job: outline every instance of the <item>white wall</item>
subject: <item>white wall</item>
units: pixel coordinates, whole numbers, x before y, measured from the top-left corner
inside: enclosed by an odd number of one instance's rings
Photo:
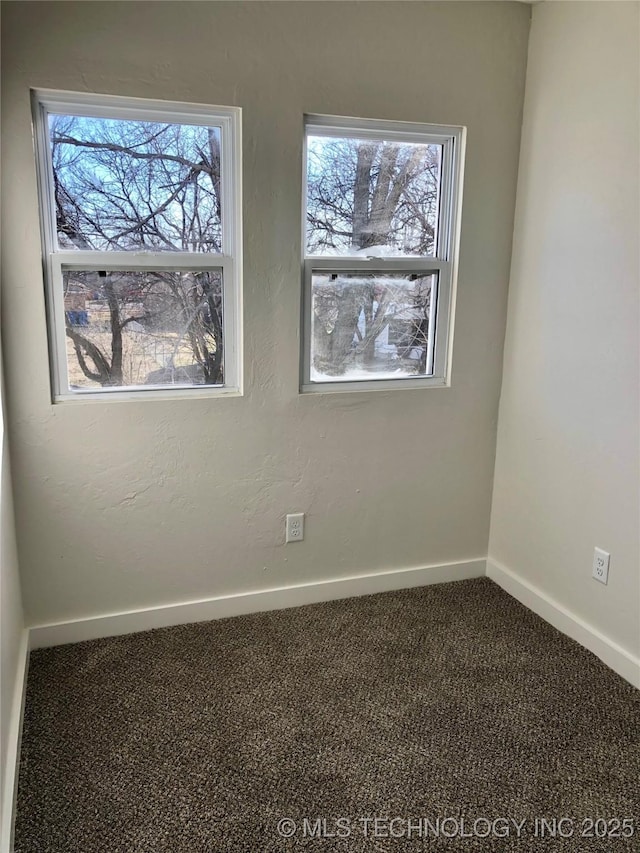
[[[3,126],[5,330],[18,533],[26,608],[33,623],[371,571],[469,559],[486,556],[529,15],[529,7],[518,3],[51,3],[7,3],[3,10]],[[244,176],[246,395],[242,398],[50,405],[35,176],[30,133],[29,86],[239,105],[244,109]],[[467,125],[467,163],[452,388],[309,396],[297,395],[302,116],[306,112]],[[308,513],[305,543],[284,546],[284,514],[290,510]]]
[[[8,841],[11,830],[11,812],[13,800],[19,725],[19,712],[26,658],[26,633],[24,625],[17,557],[8,448],[4,436],[2,405],[0,400],[0,441],[1,473],[0,496],[0,726],[0,850],[4,851],[9,849]]]
[[[555,2],[534,6],[530,43],[500,417],[489,555],[632,654],[640,653],[639,458],[639,160],[639,3]],[[612,553],[609,586],[605,587],[590,578],[594,545]]]

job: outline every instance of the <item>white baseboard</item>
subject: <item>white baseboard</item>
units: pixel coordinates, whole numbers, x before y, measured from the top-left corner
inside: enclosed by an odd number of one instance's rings
[[[10,719],[8,725],[8,731],[2,792],[0,831],[0,853],[10,853],[13,849],[13,836],[18,777],[18,770],[22,729],[26,691],[29,656],[29,632],[25,628],[21,638]]]
[[[558,602],[508,568],[489,558],[487,562],[487,576],[495,582],[508,593],[560,631],[568,636],[593,653],[612,669],[635,687],[640,688],[640,658],[634,655]]]
[[[34,649],[172,626],[297,606],[376,593],[485,576],[486,559],[472,560],[340,578],[297,585],[177,603],[44,625],[30,627],[30,647]]]

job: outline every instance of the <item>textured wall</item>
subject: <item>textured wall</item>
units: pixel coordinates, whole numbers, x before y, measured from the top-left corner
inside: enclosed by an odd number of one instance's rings
[[[529,7],[515,3],[50,3],[5,3],[2,60],[5,334],[19,544],[28,617],[36,623],[140,606],[371,571],[482,557],[486,554],[529,17]],[[243,398],[50,405],[34,162],[30,134],[29,86],[243,106],[245,278],[245,394]],[[402,390],[372,393],[298,396],[302,115],[307,112],[466,125],[469,133],[452,380],[451,389]],[[307,512],[305,543],[283,546],[285,512]]]
[[[640,652],[639,453],[639,231],[639,7],[639,3],[544,3],[534,8],[529,56],[518,195],[490,545],[490,555],[636,655]],[[609,585],[605,588],[590,578],[594,545],[612,553]]]
[[[11,829],[11,812],[13,804],[15,761],[18,721],[14,714],[16,694],[24,652],[23,643],[25,633],[17,557],[8,446],[5,440],[3,424],[0,423],[1,482],[0,487],[0,647],[1,651],[0,666],[0,849],[8,849],[8,841]]]

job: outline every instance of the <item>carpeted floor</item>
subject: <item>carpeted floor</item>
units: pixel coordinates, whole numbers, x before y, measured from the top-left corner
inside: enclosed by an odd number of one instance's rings
[[[31,656],[21,761],[16,836],[17,853],[270,853],[274,851],[452,851],[575,853],[640,851],[640,693],[575,644],[514,601],[486,578],[94,641],[34,652]],[[562,819],[556,838],[551,837],[554,819]],[[545,838],[537,818],[547,818]]]

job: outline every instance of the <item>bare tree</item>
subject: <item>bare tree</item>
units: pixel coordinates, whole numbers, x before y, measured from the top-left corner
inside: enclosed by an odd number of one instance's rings
[[[221,244],[220,132],[215,128],[132,121],[53,116],[50,127],[58,240],[62,247],[89,250],[138,250],[220,252]],[[136,299],[122,298],[136,280],[136,273],[78,273],[68,285],[77,287],[79,280],[88,292],[98,293],[108,307],[110,338],[108,345],[90,338],[67,317],[66,334],[72,341],[80,369],[86,378],[106,386],[123,384],[123,333],[128,325],[153,326],[156,312],[147,306],[160,300],[165,316],[167,300],[173,301],[176,320],[189,317],[182,334],[189,343],[203,383],[216,384],[222,381],[223,359],[221,278],[216,273],[147,274],[142,287],[138,277]]]
[[[436,236],[439,171],[439,150],[437,146],[346,139],[318,138],[309,145],[307,217],[307,253],[377,256],[401,255],[427,255],[433,252]],[[374,363],[376,339],[399,312],[394,306],[409,299],[415,318],[406,322],[411,329],[405,352],[417,347],[423,350],[418,369],[426,363],[426,336],[431,289],[423,286],[399,294],[397,281],[366,276],[317,276],[318,286],[315,290],[313,333],[315,367],[322,372],[339,376],[355,361],[367,366]]]

